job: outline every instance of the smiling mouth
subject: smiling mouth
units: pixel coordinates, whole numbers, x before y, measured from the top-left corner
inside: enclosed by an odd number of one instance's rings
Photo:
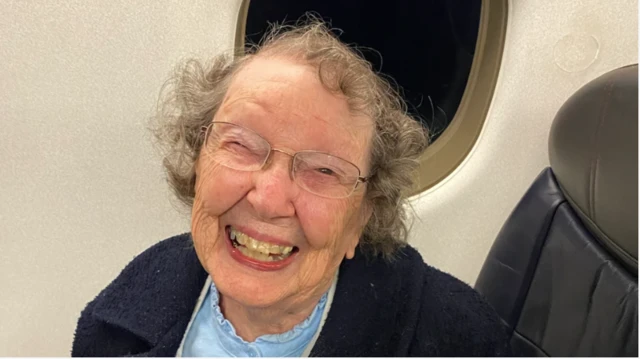
[[[231,244],[245,256],[259,261],[268,262],[272,262],[281,261],[289,257],[298,251],[298,247],[292,246],[282,246],[270,243],[259,241],[249,236],[230,226],[226,226],[226,230]]]

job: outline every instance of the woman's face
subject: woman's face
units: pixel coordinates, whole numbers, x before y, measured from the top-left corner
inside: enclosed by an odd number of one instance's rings
[[[192,214],[192,233],[198,257],[216,284],[222,295],[249,307],[286,309],[312,302],[327,290],[343,257],[352,258],[361,233],[371,214],[363,199],[364,192],[362,183],[350,197],[336,199],[321,197],[298,186],[291,178],[291,156],[273,151],[270,159],[261,170],[250,172],[235,170],[221,165],[204,148],[196,165],[196,193]],[[327,91],[319,81],[316,69],[283,59],[256,57],[237,73],[214,120],[233,123],[254,131],[270,143],[272,147],[290,153],[306,150],[325,152],[354,163],[365,177],[369,172],[368,161],[373,125],[369,118],[354,116],[349,110],[346,100]],[[255,253],[271,251],[269,259]],[[236,248],[242,241],[247,248]]]

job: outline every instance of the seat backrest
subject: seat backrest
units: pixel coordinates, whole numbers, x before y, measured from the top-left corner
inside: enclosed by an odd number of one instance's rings
[[[558,112],[551,129],[549,149],[551,167],[542,171],[506,221],[489,253],[476,283],[476,288],[495,308],[512,334],[512,345],[515,355],[536,356],[638,356],[638,290],[637,281],[638,211],[638,67],[633,65],[612,71],[590,82],[573,95]]]

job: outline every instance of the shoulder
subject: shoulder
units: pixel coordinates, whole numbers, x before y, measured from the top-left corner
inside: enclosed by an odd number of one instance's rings
[[[190,233],[184,233],[163,240],[153,245],[134,257],[134,259],[129,263],[127,267],[130,267],[143,264],[147,262],[156,263],[156,262],[161,263],[167,257],[175,258],[176,256],[181,257],[192,251],[193,245],[191,238]]]
[[[411,350],[411,355],[464,356],[493,356],[510,355],[509,342],[506,327],[495,311],[475,289],[452,275],[444,272],[426,264],[417,250],[410,246],[406,246],[399,253],[395,262],[391,264],[401,283],[401,291],[408,296],[404,308],[414,307],[410,302],[415,301],[419,307],[414,339]]]
[[[72,355],[93,356],[130,355],[158,342],[171,328],[175,323],[189,317],[206,277],[206,273],[198,261],[189,234],[182,234],[159,242],[138,255],[121,271],[119,275],[88,304],[82,312],[78,321],[73,344]]]
[[[197,260],[191,239],[190,234],[184,233],[158,242],[133,258],[120,273],[100,294],[97,299],[108,295],[113,292],[120,292],[119,296],[126,292],[131,292],[132,288],[153,289],[149,287],[164,289],[165,282],[179,280],[200,267]]]
[[[486,356],[508,355],[506,333],[496,313],[473,288],[452,276],[427,265],[417,250],[407,245],[397,252],[393,261],[384,261],[381,257],[367,259],[358,253],[353,261],[345,261],[341,267],[336,295],[325,327],[335,330],[336,334],[325,332],[316,353],[323,356],[334,353],[346,356]],[[349,337],[349,344],[337,350],[333,346],[342,338],[339,334]],[[362,328],[370,328],[364,333],[358,334]]]
[[[467,284],[449,274],[424,264],[424,276],[421,299],[421,318],[416,331],[417,336],[414,348],[419,355],[437,348],[436,356],[497,356],[510,355],[509,342],[505,326],[495,311],[484,299],[480,294]],[[437,338],[438,343],[421,340],[421,338]]]
[[[200,263],[194,262],[195,252],[189,232],[160,241],[134,257],[132,261],[128,263],[118,276],[107,289],[111,287],[117,287],[116,284],[131,280],[141,283],[152,277],[156,280],[159,278],[182,276],[186,270],[190,270],[197,269],[192,267]]]

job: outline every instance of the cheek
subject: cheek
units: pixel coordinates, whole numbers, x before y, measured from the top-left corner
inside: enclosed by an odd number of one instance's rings
[[[202,216],[217,217],[223,214],[244,197],[251,187],[251,177],[249,172],[239,172],[214,164],[209,164],[199,173],[196,179],[194,207],[194,215]]]
[[[246,193],[250,187],[250,176],[245,173],[239,173],[221,166],[212,164],[199,171],[196,178],[195,195],[191,218],[191,231],[197,251],[199,255],[210,254],[217,240],[220,236],[219,229],[219,217],[235,205]]]
[[[328,201],[323,199],[318,201],[307,200],[302,202],[302,206],[297,206],[297,213],[308,243],[310,247],[317,250],[322,249],[328,249],[337,250],[342,248],[347,241],[346,236],[353,232],[349,229],[355,210],[349,202],[343,201]]]

